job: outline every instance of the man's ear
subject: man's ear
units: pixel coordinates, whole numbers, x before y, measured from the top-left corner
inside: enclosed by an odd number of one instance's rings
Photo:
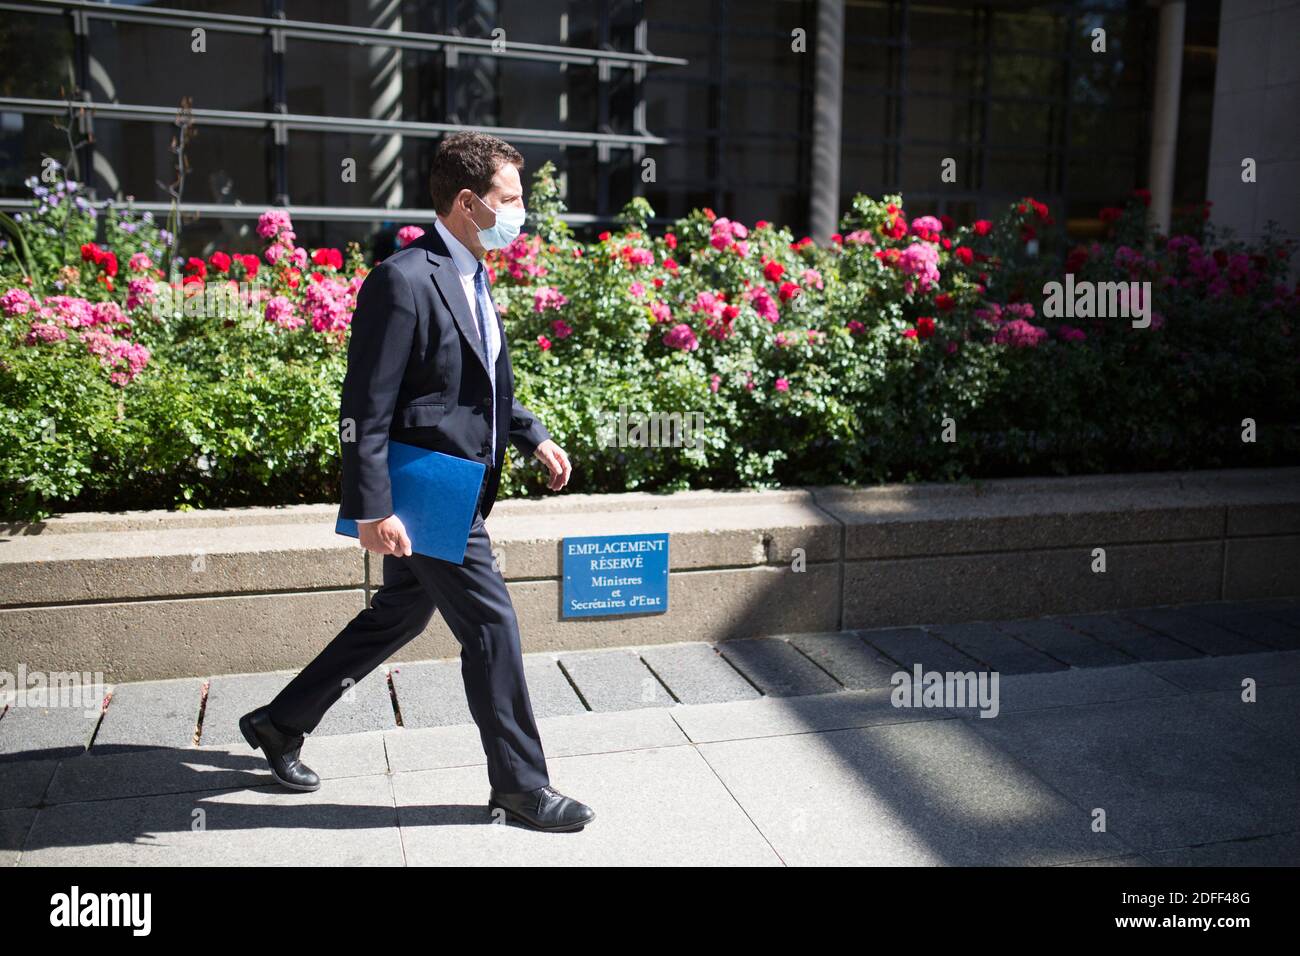
[[[490,215],[478,200],[472,190],[465,188],[458,195],[458,202],[462,202],[462,207],[468,216],[470,221],[474,228],[483,228],[485,224],[479,220],[483,217]],[[486,224],[490,226],[491,222]]]

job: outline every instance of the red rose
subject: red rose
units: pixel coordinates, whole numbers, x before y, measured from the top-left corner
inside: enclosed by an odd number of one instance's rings
[[[257,256],[253,255],[240,255],[238,258],[245,268],[246,276],[249,278],[255,277],[259,269],[259,261]]]
[[[945,311],[949,311],[954,307],[955,303],[952,295],[947,293],[943,293],[935,296],[935,304],[938,309]]]
[[[598,236],[598,240],[602,242],[607,241],[610,237],[611,233],[608,231],[603,231]]]
[[[675,249],[677,246],[677,237],[672,233],[666,233],[664,237],[665,245],[670,249]]]
[[[973,230],[977,236],[985,236],[991,231],[992,223],[987,220],[978,220],[973,223]]]
[[[312,261],[314,265],[331,267],[337,270],[342,268],[343,264],[343,257],[341,252],[335,248],[322,248],[316,250],[312,255]]]
[[[954,225],[953,219],[947,215],[940,215],[939,218],[944,230],[944,231],[951,232]]]
[[[220,251],[216,251],[208,258],[208,264],[218,273],[227,273],[232,261],[230,256],[224,252]]]
[[[959,247],[953,250],[954,257],[964,265],[971,265],[973,261],[974,257],[973,251],[966,247]]]
[[[797,283],[787,281],[781,284],[779,288],[779,295],[782,301],[789,301],[799,294],[801,290]]]
[[[934,335],[936,324],[933,317],[924,316],[916,318],[916,331],[920,338],[927,339]]]
[[[205,263],[202,259],[195,257],[189,257],[185,267],[187,274],[205,278],[207,274],[207,267]]]
[[[839,233],[835,233],[830,236],[832,242],[836,245],[843,245],[843,235]]]
[[[108,251],[104,251],[101,258],[96,260],[103,268],[108,276],[115,276],[118,272],[118,261],[115,254]]]
[[[765,264],[763,269],[764,275],[770,282],[778,282],[784,273],[784,268],[780,263],[773,260],[768,260]]]
[[[87,243],[80,246],[82,261],[90,261],[97,258],[98,248],[95,243]]]
[[[705,207],[702,211],[705,218],[711,222],[716,220],[716,214],[711,208]]]

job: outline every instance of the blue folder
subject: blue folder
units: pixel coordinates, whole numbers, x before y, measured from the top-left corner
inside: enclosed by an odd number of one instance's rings
[[[388,444],[388,464],[394,513],[403,522],[413,552],[459,564],[463,563],[469,532],[473,519],[486,466],[482,463],[390,440]],[[359,538],[357,521],[340,517],[336,523],[336,533]]]

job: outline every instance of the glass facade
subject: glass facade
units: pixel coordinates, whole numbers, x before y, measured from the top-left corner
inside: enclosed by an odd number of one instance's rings
[[[217,241],[237,249],[262,208],[290,204],[303,241],[318,246],[371,235],[381,253],[398,225],[431,220],[425,183],[428,160],[441,134],[463,125],[498,130],[524,153],[530,170],[555,160],[576,226],[594,230],[610,220],[631,195],[645,194],[663,221],[705,204],[747,222],[763,218],[806,229],[810,196],[817,0],[170,0],[165,5],[56,1],[0,4],[0,208],[21,208],[25,179],[39,170],[42,156],[68,157],[68,139],[54,125],[70,96],[93,104],[78,153],[79,174],[99,195],[166,208],[176,107],[190,96],[197,121],[183,203],[198,217],[186,231],[188,245]],[[1138,0],[1042,3],[850,0],[845,5],[840,204],[856,193],[903,192],[910,210],[971,218],[1028,193],[1065,210],[1073,230],[1086,232],[1098,206],[1118,202],[1145,180],[1157,10]],[[1204,199],[1218,3],[1188,4],[1176,203]],[[1107,30],[1107,55],[1089,49],[1095,27]],[[958,183],[940,182],[940,163],[956,160]]]

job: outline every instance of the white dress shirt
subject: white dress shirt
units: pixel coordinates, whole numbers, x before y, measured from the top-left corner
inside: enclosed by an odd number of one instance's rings
[[[475,287],[475,276],[479,266],[479,261],[471,251],[438,218],[435,223],[435,228],[443,239],[450,253],[477,329],[481,329],[477,293]],[[489,359],[490,365],[494,367],[501,348],[501,340],[496,315],[487,317],[487,322],[493,323],[489,336],[489,345],[491,352]],[[495,455],[496,441],[496,424],[495,407],[491,411],[492,417],[492,448]],[[384,516],[380,518],[358,520],[358,524],[364,524],[382,520]]]

